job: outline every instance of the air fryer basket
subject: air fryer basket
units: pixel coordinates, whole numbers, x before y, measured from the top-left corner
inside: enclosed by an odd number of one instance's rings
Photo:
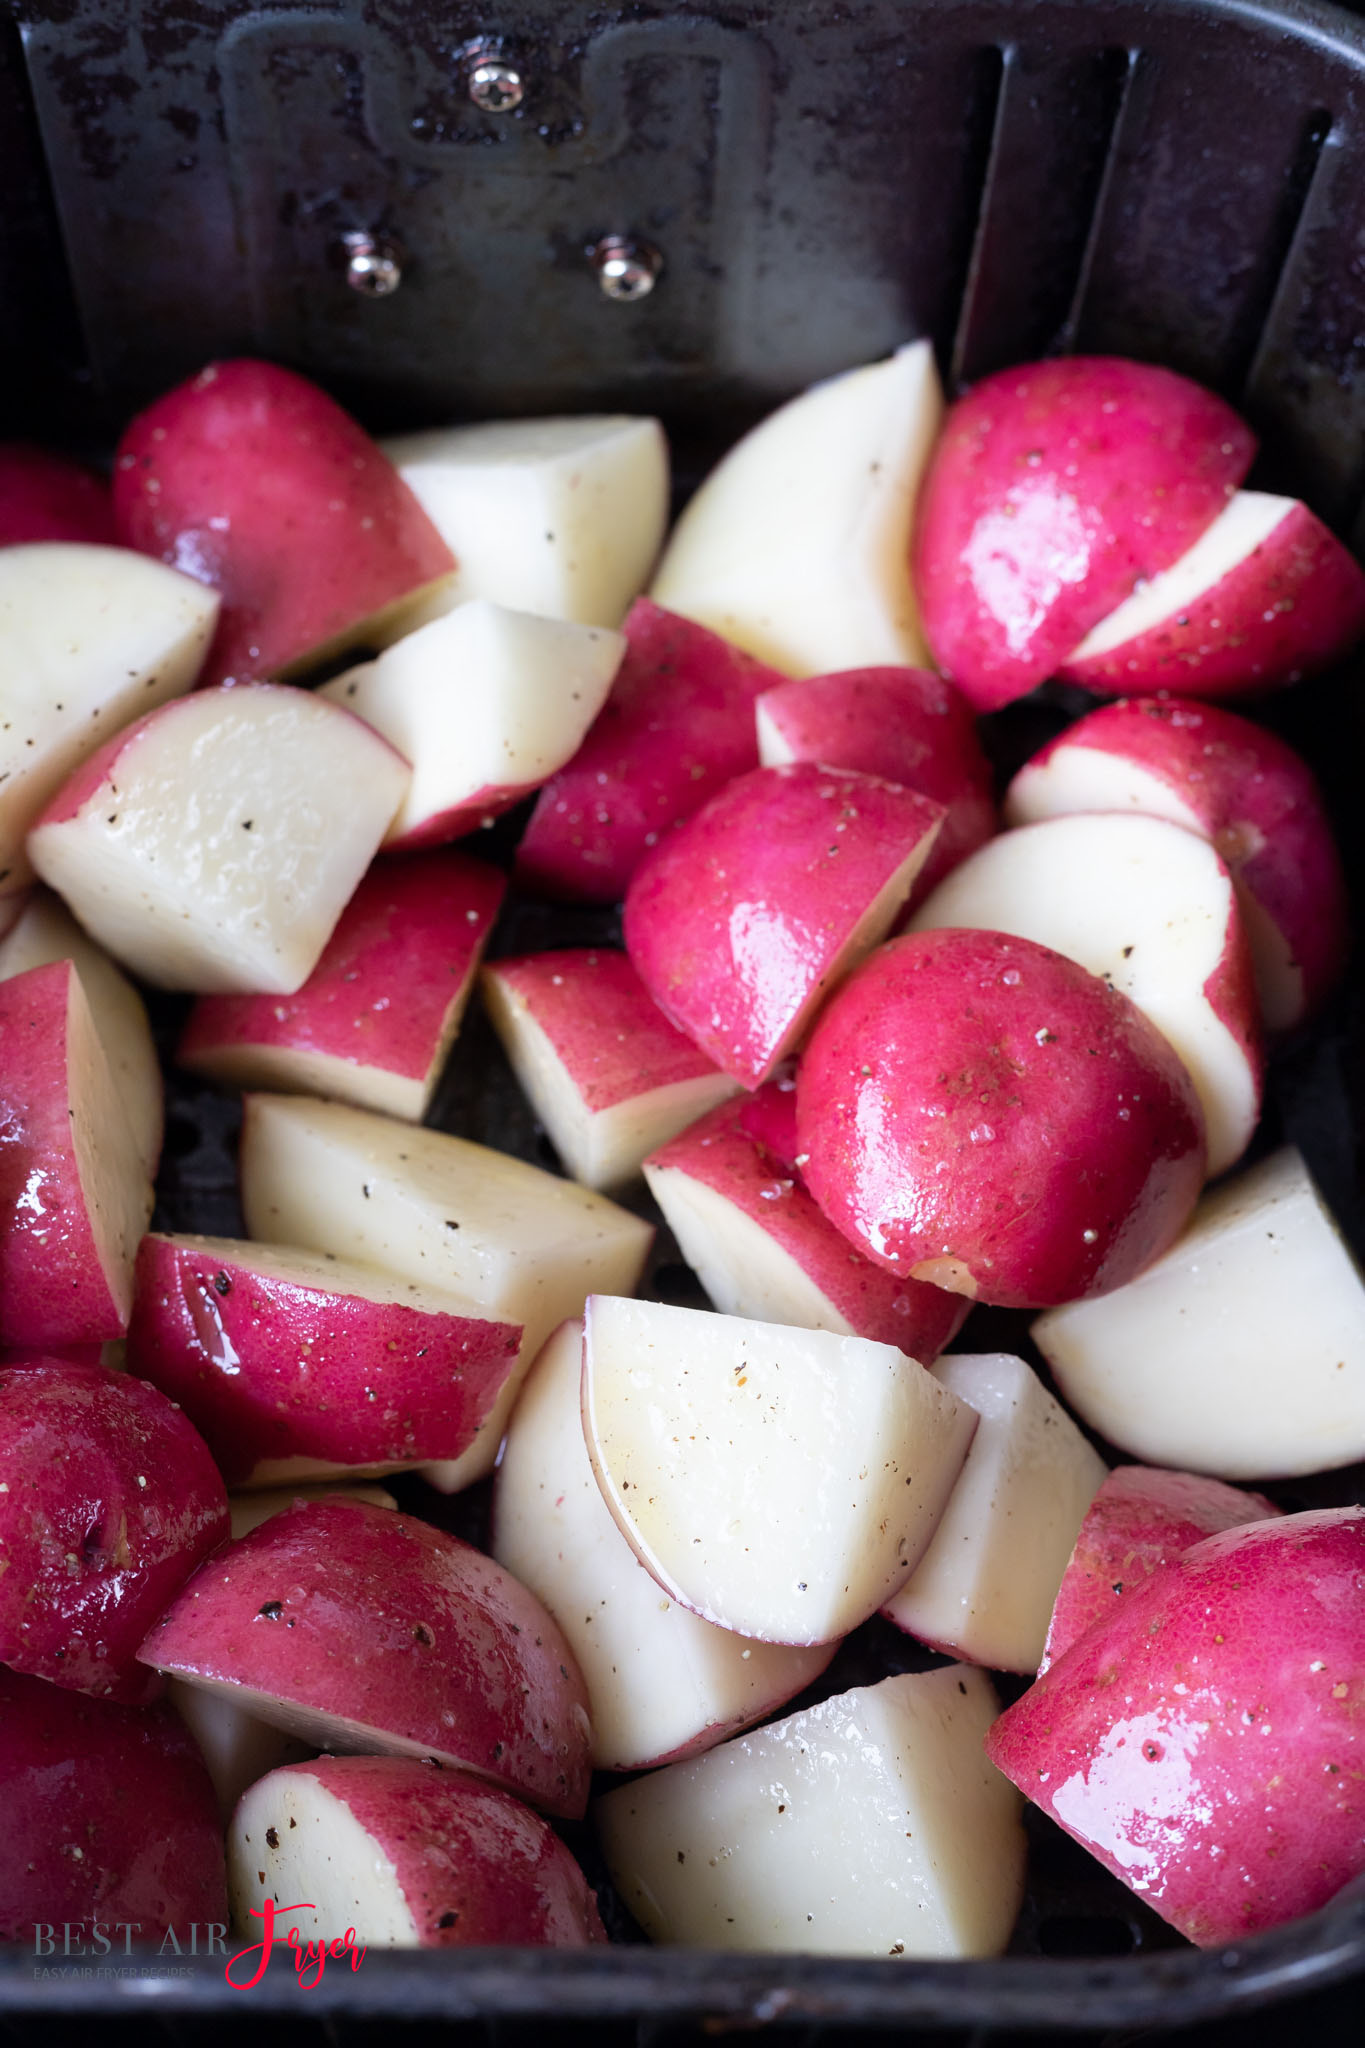
[[[244,10],[223,0],[0,0],[0,431],[102,450],[132,408],[217,353],[261,353],[314,374],[376,427],[552,409],[648,408],[669,424],[685,484],[748,422],[804,384],[927,333],[952,383],[1049,351],[1119,352],[1170,364],[1217,388],[1248,412],[1263,440],[1255,483],[1295,491],[1359,547],[1365,525],[1365,23],[1305,0],[774,0],[595,7],[582,0],[524,0],[500,14],[433,0],[345,0]],[[632,2022],[1126,2028],[1225,2016],[1365,1970],[1365,1895],[1233,1948],[1197,1954],[1047,1823],[1036,1825],[1030,1899],[1010,1958],[968,1965],[686,1954],[627,1942],[604,1952],[378,1953],[301,1994],[282,1968],[250,1995],[226,1987],[219,1958],[142,1958],[135,1973],[39,1976],[28,1953],[0,1950],[0,2020],[26,2039],[37,2015],[285,2011],[298,2020],[588,2021],[608,2040]],[[1278,1056],[1262,1145],[1299,1142],[1358,1253],[1365,1245],[1356,1134],[1365,1124],[1359,1043],[1365,980],[1359,969],[1324,1026]],[[157,1221],[180,1228],[237,1233],[232,1103],[174,1081]],[[1358,891],[1365,878],[1355,674],[1346,671],[1264,707],[1323,775]],[[434,1112],[443,1126],[553,1164],[484,1026],[469,1021]],[[610,937],[611,917],[520,904],[502,927],[500,950]],[[607,297],[589,253],[610,234],[662,259],[657,288],[632,302]],[[990,721],[1000,764],[1012,767],[1080,701],[1055,691]],[[851,1685],[916,1662],[914,1647],[875,1623],[840,1654],[833,1682]],[[348,288],[345,236],[388,241],[403,269],[399,289],[378,298]],[[520,105],[488,112],[470,99],[471,66],[484,55],[520,75]],[[471,1534],[481,1497],[444,1502],[407,1480],[407,1501]],[[1291,1507],[1359,1497],[1358,1470],[1279,1494]],[[977,1311],[973,1347],[1025,1345],[1023,1320]],[[651,1282],[667,1298],[700,1300],[665,1245]]]

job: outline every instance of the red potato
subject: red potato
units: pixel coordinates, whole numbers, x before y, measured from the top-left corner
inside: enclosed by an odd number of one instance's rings
[[[584,1309],[582,1428],[599,1488],[623,1536],[668,1597],[717,1626],[770,1643],[801,1647],[832,1643],[864,1622],[899,1589],[927,1548],[963,1465],[977,1424],[977,1414],[895,1347],[855,1337],[594,1295]]]
[[[27,832],[67,779],[121,727],[190,689],[202,668],[218,615],[218,596],[187,577],[121,548],[52,543],[0,550],[0,659],[4,709],[0,724],[0,898],[24,890],[34,877],[25,846]]]
[[[1115,1288],[1170,1246],[1190,1215],[1204,1177],[1205,1129],[1197,1095],[1176,1054],[1126,996],[1045,947],[996,933],[946,930],[907,935],[877,952],[832,1000],[815,1029],[798,1073],[797,1106],[807,1184],[822,1209],[855,1244],[888,1269],[1003,1306],[1065,1301]]]
[[[29,832],[29,858],[93,936],[134,972],[157,985],[203,992],[240,991],[292,994],[306,981],[382,838],[410,779],[405,762],[363,722],[302,689],[257,683],[237,689],[205,690],[166,706],[118,734],[66,783]]]
[[[621,1532],[598,1486],[584,1437],[580,1404],[583,1325],[577,1318],[562,1325],[540,1353],[518,1401],[497,1470],[491,1553],[555,1615],[578,1659],[590,1695],[594,1766],[611,1771],[640,1770],[699,1753],[782,1706],[819,1676],[834,1655],[834,1644],[800,1648],[760,1643],[715,1626],[666,1596]]]
[[[161,1692],[161,1685],[135,1658],[145,1632],[201,1561],[228,1537],[226,1490],[202,1439],[172,1401],[140,1379],[104,1368],[41,1360],[0,1370],[0,1560],[0,1661],[70,1689],[139,1704]]]
[[[980,711],[992,710],[1030,691],[1060,667],[1092,629],[1127,597],[1138,582],[1172,566],[1224,509],[1249,468],[1256,444],[1250,429],[1219,398],[1166,369],[1114,358],[1070,357],[1010,369],[985,379],[951,409],[925,479],[916,522],[914,575],[926,634],[938,666]]]
[[[696,620],[789,675],[801,676],[873,662],[923,663],[927,657],[907,568],[911,528],[920,481],[943,416],[943,399],[930,342],[922,339],[899,348],[892,356],[822,380],[780,407],[742,438],[700,484],[672,531],[652,589],[658,601]]]
[[[234,1487],[270,1485],[285,1479],[373,1475],[460,1455],[471,1445],[513,1369],[521,1343],[521,1325],[477,1318],[455,1297],[305,1251],[208,1238],[149,1236],[139,1248],[128,1348],[129,1364],[180,1405],[205,1438],[227,1482]]]
[[[247,1228],[257,1238],[295,1244],[380,1267],[391,1275],[458,1294],[474,1313],[525,1326],[520,1359],[474,1442],[460,1458],[426,1465],[423,1476],[441,1491],[456,1492],[491,1471],[519,1383],[548,1335],[567,1317],[580,1314],[591,1290],[630,1292],[639,1284],[654,1232],[647,1222],[596,1193],[504,1154],[441,1132],[396,1123],[355,1109],[298,1098],[252,1095],[246,1101],[241,1154],[241,1189]]]
[[[645,1178],[689,1265],[693,1267],[716,1308],[724,1314],[855,1335],[890,1344],[927,1366],[960,1330],[971,1306],[961,1295],[886,1271],[849,1243],[815,1204],[797,1169],[750,1132],[751,1112],[769,1127],[771,1099],[790,1104],[794,1137],[794,1093],[778,1095],[772,1083],[753,1097],[719,1107],[645,1161]]]
[[[114,546],[117,542],[109,487],[105,480],[84,465],[40,447],[19,442],[0,445],[0,547],[54,541]]]
[[[121,439],[114,466],[114,511],[119,537],[127,546],[161,559],[222,593],[223,607],[203,680],[213,685],[287,676],[358,645],[382,646],[405,630],[409,611],[455,572],[451,553],[388,459],[351,418],[314,384],[275,364],[240,358],[210,365],[135,417]]]
[[[783,679],[777,671],[762,665],[705,628],[640,598],[623,621],[627,650],[606,703],[574,759],[545,785],[517,852],[516,877],[527,890],[559,900],[609,903],[621,899],[640,858],[674,825],[687,818],[732,778],[758,766],[753,707],[758,695]]]
[[[1316,780],[1305,762],[1280,738],[1228,710],[1171,698],[1137,698],[1099,707],[1072,725],[1020,769],[1005,795],[1006,822],[1018,826],[1076,811],[1133,811],[1167,819],[1211,841],[1229,868],[1251,951],[1262,1018],[1270,1031],[1291,1030],[1319,1008],[1339,977],[1349,945],[1349,907],[1339,853]]]
[[[1089,1507],[1058,1590],[1038,1671],[1040,1675],[1094,1624],[1107,1622],[1116,1601],[1141,1589],[1153,1575],[1208,1535],[1281,1514],[1281,1510],[1261,1494],[1243,1491],[1202,1475],[1138,1466],[1120,1466],[1107,1475]]]
[[[591,1732],[584,1684],[562,1633],[539,1602],[498,1565],[452,1536],[397,1511],[332,1498],[301,1502],[264,1522],[190,1579],[147,1637],[140,1654],[146,1664],[221,1694],[317,1746],[437,1759],[503,1785],[548,1812],[573,1818],[585,1811]]]
[[[306,1900],[307,1909],[279,1910],[272,1915],[274,1938],[329,1942],[350,1928],[360,1948],[443,1948],[498,1945],[578,1947],[607,1941],[595,1901],[580,1867],[546,1822],[504,1791],[425,1761],[373,1756],[324,1757],[274,1771],[250,1787],[233,1817],[228,1836],[229,1882],[234,1922],[240,1929],[257,1928],[267,1899],[285,1908]]]
[[[385,845],[396,852],[445,843],[491,823],[574,757],[605,700],[621,660],[624,642],[614,631],[533,616],[475,598],[403,638],[385,653],[324,685],[320,694],[364,719],[413,765],[412,780],[387,835]]]
[[[1251,955],[1229,870],[1209,842],[1161,819],[1112,813],[1061,816],[999,836],[959,866],[914,915],[912,929],[981,928],[1022,936],[1062,953],[1126,994],[1170,1043],[1189,1073],[1204,1111],[1209,1176],[1219,1175],[1241,1157],[1256,1128],[1261,1110],[1265,1061]]]
[[[1186,1937],[1202,1946],[1238,1939],[1316,1909],[1365,1868],[1361,1711],[1365,1689],[1365,1507],[1347,1507],[1257,1522],[1205,1538],[1131,1594],[1073,1644],[989,1731],[985,1749],[998,1768]]]
[[[206,995],[196,1004],[177,1048],[177,1063],[227,1086],[313,1094],[419,1123],[424,1116],[459,1028],[483,950],[506,892],[500,872],[451,849],[377,861],[366,874],[343,911],[312,973],[293,997],[241,994]]]
[[[724,1071],[750,1088],[760,1085],[796,1050],[828,992],[887,934],[932,849],[943,807],[880,778],[803,762],[739,776],[644,858],[630,881],[624,915],[625,943],[634,965],[660,1008]]]
[[[669,449],[661,424],[654,418],[623,415],[576,415],[481,422],[409,434],[380,444],[454,553],[457,570],[449,601],[462,604],[480,598],[547,617],[615,628],[650,574],[667,526],[669,494]]]
[[[137,1243],[151,1216],[153,1195],[146,1165],[120,1099],[117,1081],[106,1060],[78,972],[71,960],[30,969],[0,983],[0,1339],[12,1345],[95,1344],[123,1336],[132,1297],[132,1269]]]
[[[483,1002],[520,1084],[572,1177],[588,1186],[608,1191],[638,1177],[645,1156],[739,1089],[739,1083],[726,1075],[665,1017],[644,986],[627,956],[604,948],[564,950],[497,961],[482,972]]]
[[[123,1953],[126,1943],[196,1926],[207,1943],[210,1925],[225,1937],[228,1919],[222,1832],[212,1785],[192,1738],[166,1704],[137,1708],[82,1696],[0,1669],[0,1940],[21,1943],[40,1957],[39,1936],[56,1944],[46,1952],[66,1968],[68,1954],[99,1958]]]
[[[1365,572],[1303,503],[1257,492],[1240,492],[1180,559],[1140,587],[1088,633],[1058,669],[1059,677],[1103,695],[1175,689],[1196,698],[1240,697],[1265,692],[1315,673],[1345,654],[1365,631]]]
[[[90,1008],[92,1019],[140,1154],[154,1176],[161,1149],[164,1117],[164,1094],[160,1065],[145,1006],[135,988],[101,949],[92,943],[55,895],[38,889],[22,904],[15,924],[0,943],[0,980],[68,958],[75,963]]]
[[[958,689],[928,669],[884,667],[844,671],[785,682],[760,696],[755,707],[760,760],[765,767],[800,760],[863,771],[903,785],[943,805],[946,813],[933,849],[915,885],[912,902],[921,900],[955,865],[991,837],[997,825],[991,768],[982,750],[971,708]]]

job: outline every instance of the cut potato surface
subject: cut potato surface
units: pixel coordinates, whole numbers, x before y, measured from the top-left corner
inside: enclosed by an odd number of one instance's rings
[[[622,637],[614,631],[545,619],[475,599],[402,639],[385,653],[324,685],[318,695],[352,712],[381,734],[412,766],[411,782],[386,835],[386,846],[403,850],[448,842],[486,823],[565,765],[578,749],[610,689],[624,650]]]
[[[207,653],[219,612],[218,594],[185,575],[119,547],[53,543],[0,549],[0,894],[8,894],[30,882],[33,871],[23,844],[28,830],[68,776],[125,724],[191,688]]]
[[[1126,994],[1164,1035],[1189,1071],[1203,1106],[1208,1136],[1208,1173],[1217,1176],[1241,1156],[1255,1128],[1261,1102],[1262,1057],[1253,970],[1229,872],[1206,841],[1159,818],[1103,814],[1058,817],[1002,835],[970,857],[946,879],[910,921],[913,931],[958,928],[998,930],[1033,940],[1069,957]]]
[[[1106,1465],[1022,1359],[1000,1355],[946,1355],[932,1368],[935,1378],[981,1417],[965,1465],[929,1547],[916,1570],[884,1610],[890,1620],[932,1646],[986,1667],[1033,1674],[1042,1659],[1051,1610],[1085,1512],[1105,1477]]]
[[[64,959],[73,960],[90,1007],[92,1019],[128,1121],[149,1173],[154,1175],[160,1152],[164,1119],[162,1074],[146,1010],[140,995],[109,957],[85,935],[57,897],[38,889],[25,903],[14,925],[0,944],[0,980]]]
[[[0,982],[0,1156],[5,1168],[0,1203],[0,1336],[7,1344],[43,1346],[117,1339],[128,1326],[136,1248],[152,1212],[151,1181],[99,1038],[78,971],[70,961],[58,961]]]
[[[1089,1425],[1131,1456],[1232,1480],[1283,1477],[1336,1468],[1365,1456],[1365,1284],[1298,1152],[1288,1147],[1204,1196],[1182,1238],[1138,1278],[1108,1296],[1055,1309],[1037,1319],[1032,1333],[1068,1403]]]
[[[454,1947],[495,1943],[572,1947],[605,1940],[595,1902],[577,1862],[545,1822],[506,1793],[428,1762],[373,1757],[324,1758],[274,1772],[247,1793],[228,1830],[228,1877],[232,1913],[239,1930],[259,1929],[266,1898],[283,1908],[274,1918],[275,1938],[331,1943],[346,1931],[361,1954],[369,1947]]]
[[[762,1093],[720,1107],[645,1161],[645,1178],[688,1264],[693,1268],[715,1307],[727,1315],[869,1338],[892,1345],[926,1365],[931,1362],[962,1326],[971,1305],[964,1297],[882,1269],[857,1250],[818,1209],[791,1162],[780,1158],[749,1133],[749,1118],[770,1108]]]
[[[405,792],[409,774],[403,761],[366,725],[306,691],[258,683],[199,693],[170,705],[121,734],[64,787],[30,834],[30,857],[99,943],[146,980],[171,989],[295,992],[310,974]]]
[[[517,1388],[545,1339],[566,1317],[579,1314],[591,1290],[629,1292],[638,1284],[653,1235],[651,1226],[600,1195],[481,1145],[337,1105],[300,1098],[253,1096],[248,1099],[241,1157],[242,1195],[248,1230],[254,1237],[299,1244],[380,1267],[393,1275],[461,1295],[475,1313],[524,1325],[520,1359],[482,1429],[464,1456],[427,1468],[427,1477],[444,1491],[455,1491],[491,1470]]]
[[[1020,1799],[983,1755],[982,1740],[999,1709],[991,1683],[977,1668],[950,1666],[852,1691],[605,1795],[593,1815],[613,1879],[631,1911],[655,1940],[704,1948],[908,1958],[986,1956],[1003,1951],[1023,1893],[1025,1852]]]
[[[942,398],[930,344],[916,341],[885,360],[816,385],[768,417],[729,453],[697,491],[674,529],[651,590],[657,603],[698,621],[787,675],[802,676],[865,664],[925,664],[928,660],[907,568],[915,495],[942,417]]]
[[[176,1053],[177,1063],[226,1085],[319,1095],[418,1123],[424,1117],[459,1028],[477,967],[506,890],[499,871],[450,849],[375,862],[349,900],[311,976],[293,996],[216,995],[204,997],[194,1008]]]
[[[977,1420],[973,1412],[891,1345],[643,1302],[593,1295],[586,1309],[582,1393],[584,1429],[598,1484],[621,1530],[666,1593],[716,1625],[771,1642],[804,1645],[832,1642],[865,1620],[899,1588],[924,1552],[965,1458]]]
[[[497,421],[395,437],[381,445],[457,559],[451,590],[436,601],[444,608],[482,598],[547,617],[614,628],[647,579],[663,540],[668,510],[670,453],[659,421],[646,417],[603,415]]]
[[[663,1594],[620,1531],[599,1490],[583,1435],[580,1407],[582,1324],[567,1322],[544,1347],[519,1398],[498,1467],[491,1548],[494,1556],[544,1602],[565,1632],[587,1682],[593,1728],[593,1763],[600,1769],[629,1770],[695,1753],[771,1712],[813,1681],[829,1662],[833,1646],[797,1649],[747,1640],[702,1619]]]
[[[573,1178],[602,1190],[623,1186],[637,1176],[647,1155],[739,1090],[740,1083],[727,1076],[666,1018],[648,993],[626,955],[605,949],[568,949],[496,962],[482,972],[481,987],[485,1006],[523,1090]]]

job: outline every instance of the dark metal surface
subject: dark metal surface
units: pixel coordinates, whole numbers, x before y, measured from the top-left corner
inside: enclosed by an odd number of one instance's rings
[[[1331,8],[1167,0],[807,0],[605,7],[531,0],[496,19],[468,4],[367,0],[245,8],[212,0],[0,0],[0,427],[98,446],[142,399],[216,354],[249,349],[304,368],[358,407],[371,424],[614,403],[662,411],[693,474],[739,425],[806,382],[928,332],[955,380],[1057,348],[1110,349],[1183,367],[1245,406],[1266,440],[1258,481],[1290,484],[1349,532],[1365,498],[1365,33]],[[1198,1956],[1058,1831],[1035,1816],[1031,1890],[1011,1959],[967,1966],[716,1957],[623,1946],[604,1954],[379,1955],[300,1994],[282,1969],[250,1997],[226,1989],[218,1962],[150,1958],[136,1976],[36,1976],[32,1956],[0,1953],[0,2038],[36,2039],[46,2013],[116,2028],[153,2013],[171,2041],[251,2011],[357,2044],[382,2022],[449,2022],[455,2038],[517,2042],[551,2020],[600,2042],[681,2040],[694,2024],[767,2027],[832,2048],[845,2028],[976,2030],[1142,2029],[1226,2019],[1365,1969],[1365,1907],[1345,1905],[1234,1949]],[[1261,1145],[1297,1140],[1360,1251],[1363,1001],[1359,973],[1322,1030],[1280,1051]],[[180,1228],[237,1233],[234,1103],[175,1082],[158,1220]],[[1325,774],[1353,873],[1365,876],[1357,764],[1365,748],[1355,672],[1275,701],[1268,714]],[[486,1029],[470,1020],[432,1116],[445,1127],[554,1163]],[[658,286],[635,303],[605,298],[589,252],[612,234],[658,249]],[[499,930],[501,951],[601,938],[599,922],[520,903]],[[875,1623],[844,1649],[824,1690],[928,1659]],[[400,287],[373,298],[348,286],[342,238],[362,233],[403,250]],[[1066,701],[1043,697],[989,722],[1003,770],[1058,726]],[[478,48],[518,72],[521,104],[491,113],[470,100],[470,52]],[[470,1533],[481,1495],[446,1502],[406,1479],[405,1503]],[[1023,1319],[977,1312],[969,1341],[1027,1350]],[[651,1284],[670,1299],[694,1285],[665,1242]],[[1352,1496],[1358,1475],[1327,1475],[1285,1505]]]

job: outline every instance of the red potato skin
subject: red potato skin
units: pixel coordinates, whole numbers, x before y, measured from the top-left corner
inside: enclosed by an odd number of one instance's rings
[[[753,1097],[723,1104],[650,1157],[649,1166],[676,1169],[718,1193],[759,1226],[798,1263],[859,1336],[892,1345],[927,1366],[960,1330],[972,1304],[960,1295],[885,1270],[861,1253],[827,1220],[806,1189],[797,1168],[789,1166],[746,1130],[746,1111],[764,1103],[770,1088]]]
[[[41,1360],[0,1370],[0,1463],[6,1482],[0,1506],[0,1662],[65,1688],[139,1705],[160,1693],[161,1681],[136,1660],[143,1635],[199,1564],[229,1536],[229,1515],[224,1484],[193,1425],[161,1392],[132,1375],[98,1366]]]
[[[88,1957],[118,1953],[127,1942],[216,1923],[225,1935],[228,1921],[224,1850],[216,1797],[197,1745],[175,1711],[165,1703],[140,1709],[61,1691],[39,1679],[0,1669],[0,1940],[24,1943],[33,1954],[36,1928],[55,1929],[56,1957],[62,1957],[66,1923]],[[102,1949],[92,1927],[97,1920],[109,1945]]]
[[[978,1299],[1004,1306],[1043,1306],[1106,1292],[1132,1277],[1172,1244],[1193,1209],[1205,1172],[1203,1115],[1185,1069],[1167,1043],[1128,998],[1046,947],[996,933],[949,929],[906,935],[875,952],[826,1007],[798,1069],[797,1112],[808,1187],[824,1212],[849,1239],[887,1269],[933,1280],[950,1260],[965,1267]]]
[[[1340,977],[1351,942],[1349,903],[1340,855],[1316,779],[1305,762],[1279,737],[1224,708],[1169,697],[1137,697],[1102,706],[1080,719],[1027,763],[1011,786],[1006,805],[1063,748],[1082,747],[1127,759],[1167,786],[1194,815],[1226,863],[1238,890],[1251,897],[1281,931],[1299,968],[1303,985],[1302,1021],[1320,1007]]]
[[[797,1125],[794,1063],[756,1091],[740,1100],[736,1120],[738,1129],[767,1153],[788,1172],[800,1179],[804,1162]]]
[[[205,1438],[229,1486],[248,1484],[259,1463],[298,1456],[344,1467],[398,1466],[460,1456],[496,1400],[520,1348],[521,1326],[376,1302],[290,1282],[253,1270],[249,1257],[223,1263],[194,1244],[149,1234],[139,1247],[128,1341],[128,1363],[181,1407]]]
[[[10,443],[0,446],[0,546],[50,542],[71,542],[102,545],[118,545],[109,486],[93,471],[76,462],[28,443]]]
[[[1202,699],[1240,698],[1264,693],[1318,673],[1348,651],[1365,632],[1365,573],[1330,531],[1302,504],[1296,504],[1270,536],[1210,588],[1176,614],[1101,655],[1062,663],[1058,676],[1100,695],[1171,690]]]
[[[989,1730],[985,1749],[998,1768],[1185,1936],[1201,1946],[1238,1939],[1316,1909],[1365,1867],[1365,1508],[1348,1507],[1260,1521],[1209,1536],[1131,1594],[1067,1650]]]
[[[247,1686],[309,1711],[367,1726],[366,1748],[381,1749],[386,1734],[504,1786],[549,1813],[577,1819],[585,1811],[589,1782],[590,1728],[587,1693],[571,1651],[549,1613],[510,1574],[467,1544],[401,1512],[333,1498],[300,1502],[262,1524],[207,1565],[182,1590],[142,1645],[142,1661],[170,1674]]]
[[[907,907],[912,910],[952,868],[995,834],[997,822],[992,771],[981,746],[972,710],[959,690],[932,671],[905,667],[871,667],[784,682],[759,699],[758,715],[778,733],[789,758],[860,770],[902,784],[946,807],[938,839],[915,884]]]
[[[916,847],[942,821],[942,806],[876,777],[804,762],[753,771],[737,778],[648,854],[632,876],[624,912],[625,948],[658,1006],[722,1069],[750,1089],[762,1084],[795,1046],[829,986],[840,954],[861,917]]]
[[[452,851],[378,861],[367,873],[343,913],[312,974],[294,996],[235,994],[206,995],[197,1000],[176,1053],[180,1064],[212,1075],[217,1057],[257,1046],[317,1054],[355,1066],[375,1068],[421,1081],[430,1073],[451,1007],[463,998],[505,896],[506,880],[495,868]]]
[[[607,700],[574,759],[545,783],[517,853],[515,878],[526,891],[558,900],[606,904],[620,900],[641,858],[671,827],[689,817],[729,780],[759,766],[753,702],[783,677],[697,624],[640,597],[622,625],[627,647]]]
[[[604,1943],[607,1939],[593,1895],[575,1858],[541,1817],[507,1793],[467,1775],[417,1760],[365,1756],[327,1757],[286,1767],[275,1775],[308,1776],[345,1803],[393,1867],[425,1949],[505,1945],[575,1947]]]
[[[1282,1511],[1264,1496],[1200,1475],[1140,1466],[1122,1466],[1111,1472],[1091,1503],[1061,1583],[1049,1627],[1039,1676],[1093,1624],[1107,1621],[1117,1599],[1130,1597],[1152,1576],[1205,1537],[1246,1523],[1279,1516]]]
[[[68,1022],[75,966],[65,960],[29,970],[0,984],[0,1341],[43,1351],[47,1345],[96,1344],[122,1336],[127,1318],[102,1267],[72,1137]]]
[[[411,830],[387,842],[386,852],[401,854],[444,845],[491,825],[502,815],[541,786],[537,781],[512,785],[483,785],[463,802],[431,815]]]
[[[118,539],[221,591],[224,604],[201,679],[204,685],[231,683],[281,675],[385,608],[454,569],[451,553],[393,466],[351,417],[313,383],[276,365],[248,358],[213,363],[139,414],[126,429],[115,458],[113,500]]]
[[[526,1005],[530,1015],[547,1036],[587,1110],[599,1113],[653,1090],[714,1074],[716,1065],[668,1020],[647,990],[627,955],[604,948],[581,948],[501,959],[484,970],[486,978],[500,982]]]
[[[1248,471],[1257,444],[1249,428],[1217,397],[1169,370],[1112,357],[1069,357],[1023,366],[986,378],[951,408],[925,479],[917,514],[913,572],[924,628],[937,664],[979,712],[993,710],[1032,690],[1061,666],[1090,630],[1129,596],[1137,582],[1171,566],[1219,514]]]

